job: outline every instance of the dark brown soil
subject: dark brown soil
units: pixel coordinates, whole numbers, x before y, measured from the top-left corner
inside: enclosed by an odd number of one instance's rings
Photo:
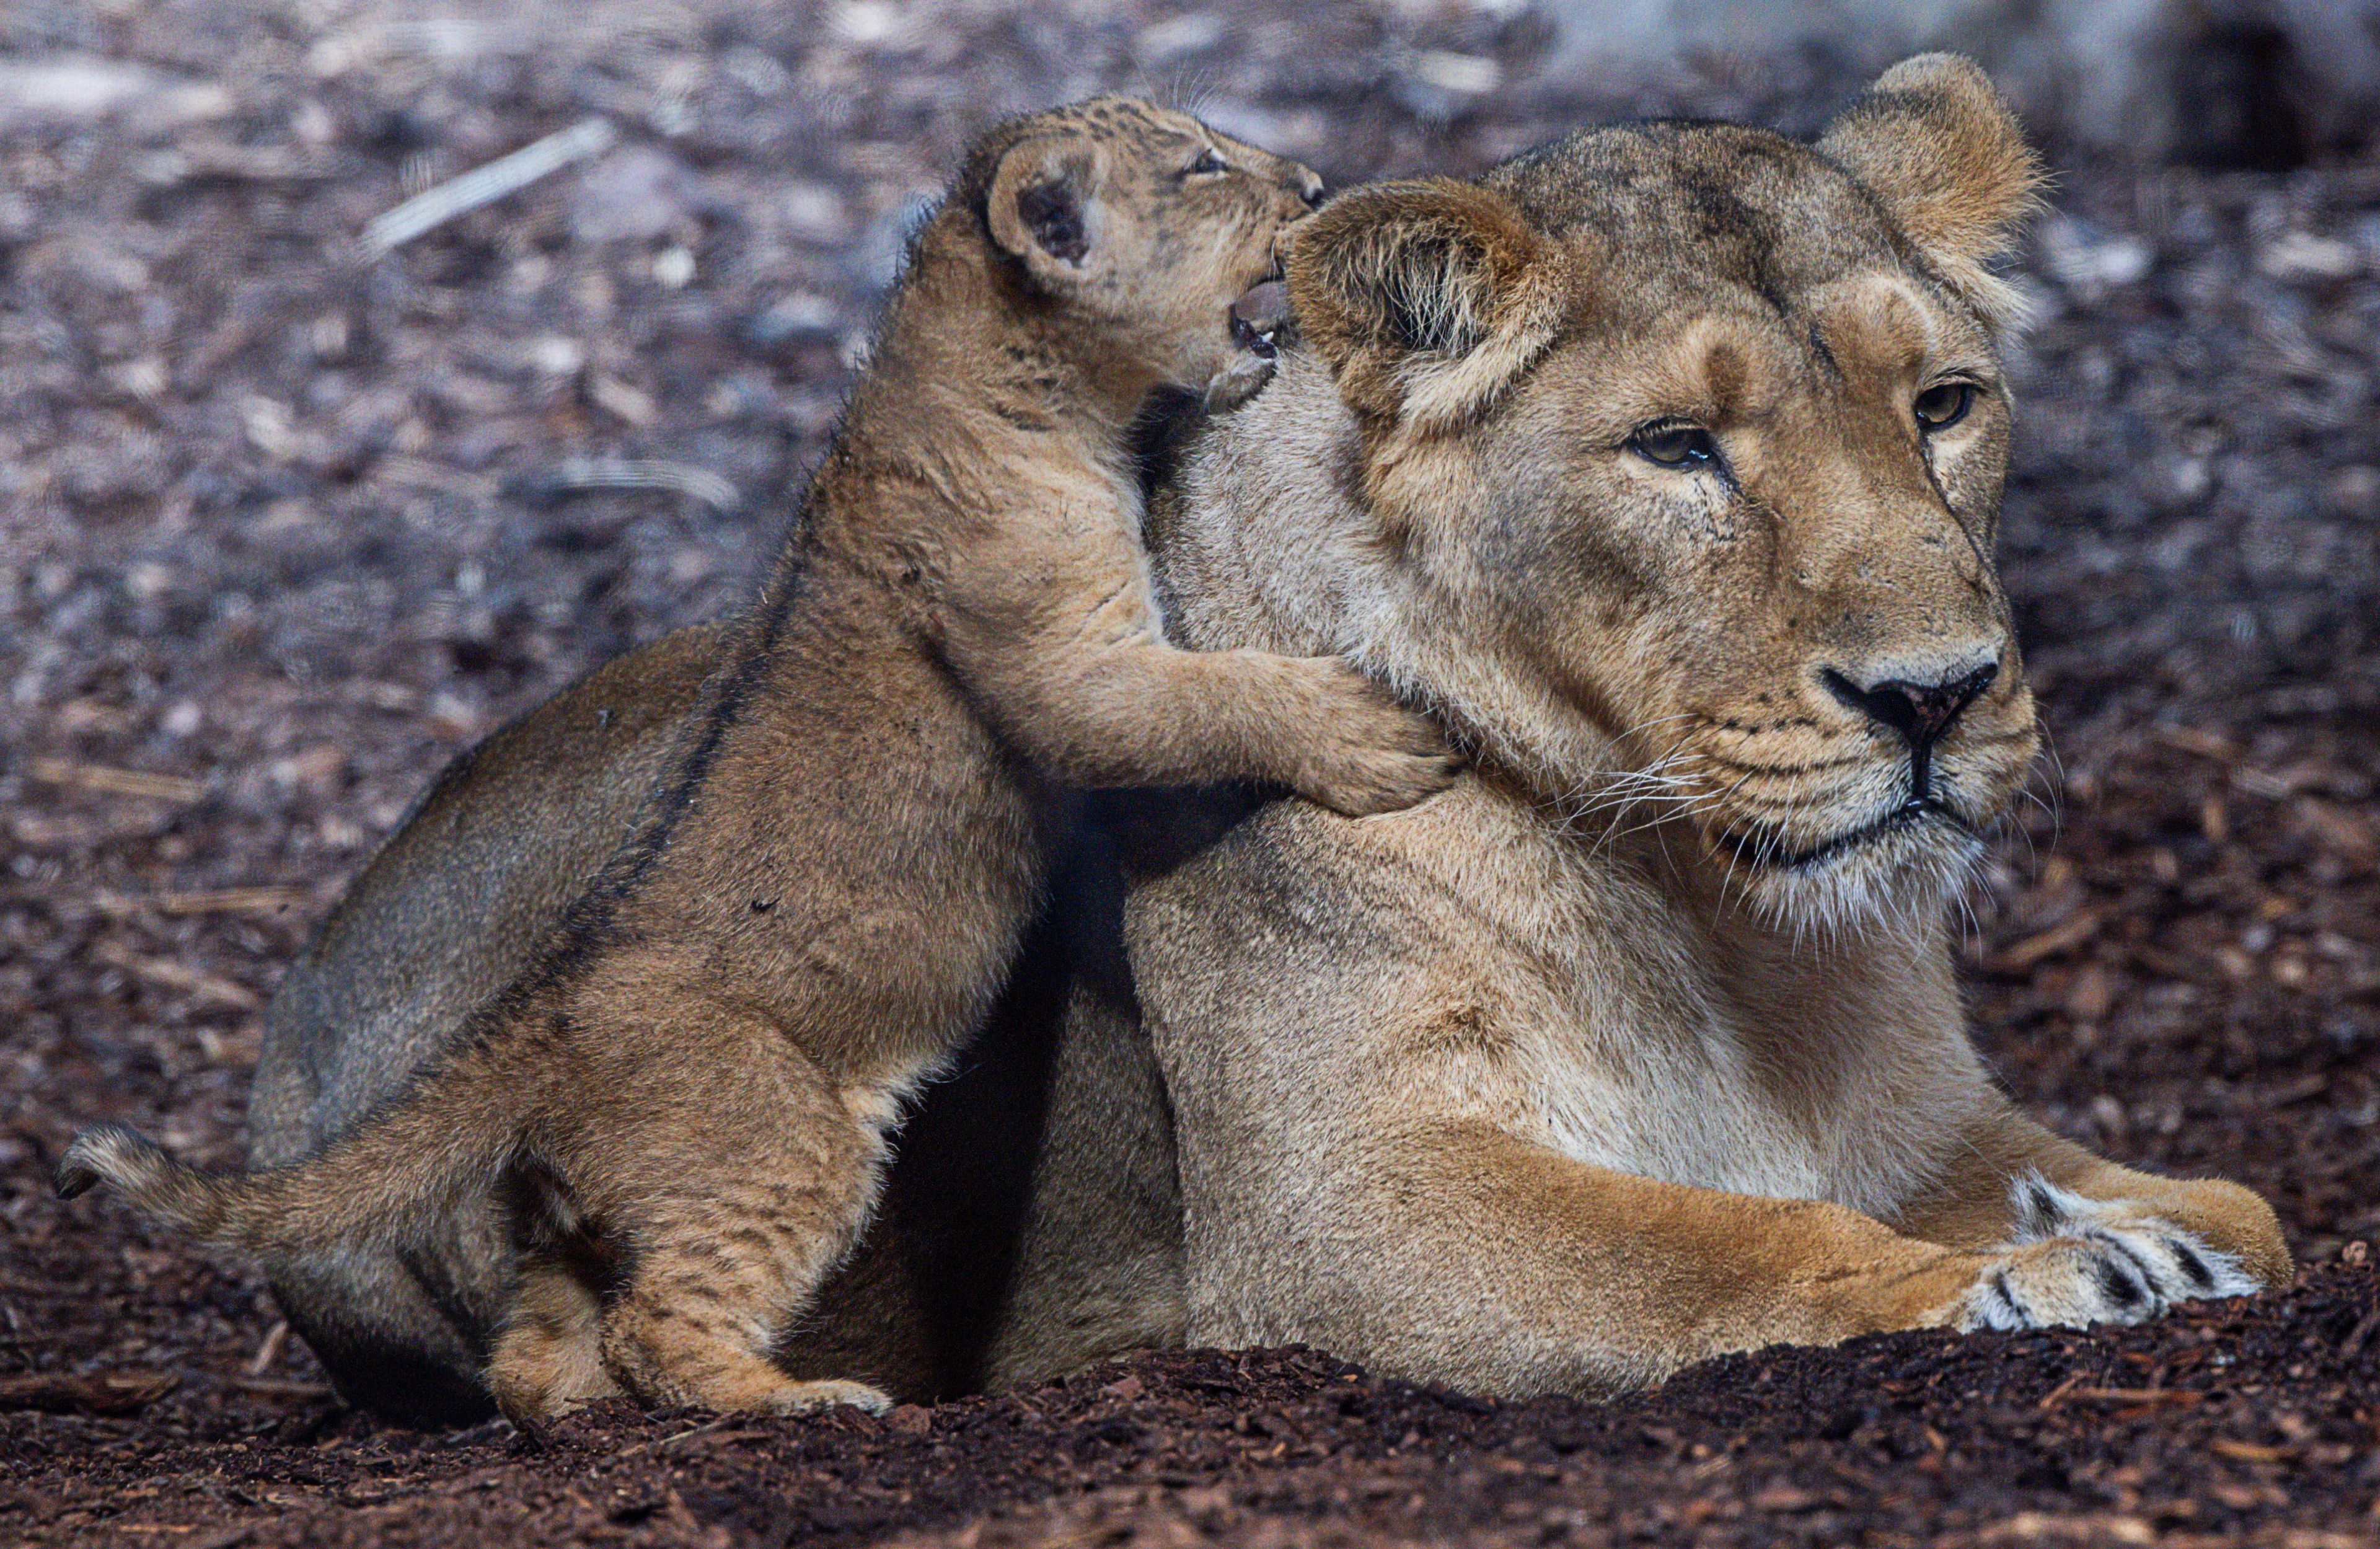
[[[2233,1175],[2271,1197],[2311,1273],[2295,1291],[2131,1331],[1999,1337],[1904,1336],[1718,1361],[1630,1404],[1489,1405],[1372,1382],[1318,1354],[1153,1354],[1044,1390],[868,1419],[765,1421],[601,1410],[541,1435],[407,1433],[338,1409],[252,1276],[48,1188],[48,1165],[77,1126],[124,1117],[208,1163],[234,1164],[260,1009],[283,966],[419,784],[454,750],[618,649],[721,607],[743,587],[827,425],[907,210],[986,116],[1108,84],[1201,91],[1214,117],[1349,179],[1422,167],[1463,171],[1567,126],[1648,105],[1815,121],[1848,86],[1819,67],[1695,66],[1658,103],[1613,102],[1540,68],[1538,24],[1464,11],[1234,8],[1208,43],[1173,10],[591,4],[544,37],[489,4],[451,25],[372,28],[372,10],[178,0],[149,6],[0,5],[0,67],[79,56],[149,70],[111,115],[0,93],[0,1542],[174,1545],[407,1543],[1188,1542],[2254,1543],[2313,1549],[2380,1543],[2380,1279],[2356,1242],[2380,1234],[2380,165],[2218,176],[2073,165],[2025,265],[2046,316],[2018,364],[2026,409],[2002,549],[2058,755],[2010,840],[1970,945],[1978,1038],[2013,1092],[2058,1128],[2127,1161]],[[355,234],[406,195],[593,114],[619,126],[619,148],[370,263]],[[574,490],[632,459],[724,476],[722,489]],[[1429,49],[1500,62],[1496,91],[1458,93]]]
[[[1150,1353],[1030,1392],[866,1415],[798,1420],[646,1414],[616,1399],[533,1436],[496,1424],[444,1437],[377,1428],[314,1400],[263,1402],[219,1384],[138,1421],[49,1420],[41,1451],[10,1438],[17,1513],[55,1536],[98,1515],[119,1543],[443,1544],[471,1542],[710,1543],[853,1542],[890,1535],[953,1544],[1232,1542],[1729,1543],[2272,1542],[2310,1549],[2369,1543],[2380,1389],[2380,1284],[2368,1265],[2325,1267],[2262,1306],[2194,1306],[2151,1328],[2102,1335],[1882,1336],[1829,1352],[1781,1348],[1696,1368],[1654,1395],[1607,1407],[1558,1398],[1506,1405],[1375,1381],[1347,1364],[1307,1351]]]

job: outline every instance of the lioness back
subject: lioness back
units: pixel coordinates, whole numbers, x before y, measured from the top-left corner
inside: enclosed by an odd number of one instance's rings
[[[510,982],[625,837],[663,774],[722,649],[723,628],[708,624],[681,630],[612,662],[453,760],[419,799],[288,971],[270,1008],[251,1105],[251,1158],[258,1166],[285,1166],[311,1155],[395,1092],[469,1015]]]

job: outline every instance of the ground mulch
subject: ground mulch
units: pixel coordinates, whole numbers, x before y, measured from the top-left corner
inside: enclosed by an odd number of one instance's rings
[[[417,1434],[345,1410],[247,1269],[210,1261],[97,1201],[55,1201],[47,1170],[75,1128],[119,1117],[212,1165],[235,1165],[261,1010],[283,968],[422,782],[452,753],[607,656],[739,597],[832,421],[905,225],[968,132],[994,115],[1116,83],[1196,98],[1216,121],[1350,179],[1426,168],[1463,172],[1571,125],[1659,107],[1815,123],[1850,88],[1821,61],[1697,63],[1641,100],[1551,73],[1526,9],[1234,6],[1219,31],[1184,8],[586,4],[557,29],[521,6],[165,3],[0,6],[0,68],[78,69],[79,92],[0,95],[0,1544],[334,1544],[1237,1542],[2380,1544],[2380,163],[2346,161],[2258,174],[2062,161],[2057,208],[2019,261],[2042,321],[2013,361],[2022,411],[2001,552],[2055,752],[2006,835],[1963,945],[1980,1045],[2016,1097],[2061,1131],[2128,1162],[2236,1177],[2271,1197],[2308,1271],[2294,1290],[2120,1332],[1887,1338],[1715,1361],[1625,1404],[1492,1404],[1375,1381],[1318,1352],[1153,1352],[1040,1389],[867,1417],[762,1420],[597,1409],[548,1431]],[[589,116],[614,125],[611,150],[375,260],[358,234],[404,197]]]
[[[318,1399],[267,1397],[213,1383],[170,1421],[51,1420],[42,1463],[10,1468],[20,1514],[66,1496],[92,1502],[119,1542],[429,1545],[473,1542],[712,1543],[853,1543],[892,1536],[917,1544],[1449,1542],[1530,1545],[1561,1541],[1838,1544],[1849,1542],[2366,1544],[2371,1518],[2338,1505],[2371,1498],[2380,1390],[2380,1280],[2367,1264],[2325,1266],[2261,1305],[2192,1305],[2153,1327],[2096,1335],[1888,1335],[1827,1352],[1781,1348],[1709,1362],[1650,1395],[1608,1406],[1559,1397],[1502,1404],[1382,1381],[1310,1350],[1148,1352],[1034,1390],[892,1411],[803,1419],[647,1413],[614,1399],[532,1434],[501,1423],[439,1437],[375,1426]]]

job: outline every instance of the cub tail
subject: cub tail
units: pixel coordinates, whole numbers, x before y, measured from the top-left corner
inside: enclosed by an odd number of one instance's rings
[[[72,1199],[104,1182],[148,1216],[212,1246],[266,1258],[361,1240],[401,1243],[420,1216],[455,1198],[474,1178],[492,1181],[518,1153],[521,1115],[502,1098],[502,1088],[450,1067],[442,1079],[363,1124],[312,1159],[289,1166],[228,1176],[212,1175],[186,1164],[152,1140],[121,1125],[102,1125],[75,1137],[55,1173],[58,1194]]]
[[[121,1125],[104,1125],[76,1136],[56,1170],[56,1188],[61,1198],[75,1199],[103,1181],[149,1216],[199,1238],[221,1246],[256,1250],[255,1228],[272,1214],[265,1198],[277,1191],[250,1177],[216,1177],[188,1165],[150,1140]]]

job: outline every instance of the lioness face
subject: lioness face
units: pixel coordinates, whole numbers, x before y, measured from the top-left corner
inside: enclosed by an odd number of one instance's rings
[[[1488,749],[1593,825],[1652,826],[1768,913],[1797,922],[1852,924],[1938,900],[1980,853],[1978,833],[2012,798],[2036,750],[2038,733],[1992,555],[2010,415],[1993,334],[2004,298],[1978,261],[2031,197],[2032,164],[1999,103],[1971,66],[1937,59],[1901,66],[1813,149],[1732,125],[1646,126],[1579,136],[1498,168],[1480,185],[1387,185],[1328,207],[1298,242],[1292,274],[1300,317],[1364,423],[1364,488],[1406,567],[1504,675],[1528,684],[1526,714],[1479,733]]]
[[[1040,291],[1099,336],[1118,369],[1206,396],[1219,407],[1245,398],[1270,375],[1272,347],[1233,318],[1233,302],[1281,270],[1280,243],[1285,227],[1307,215],[1321,198],[1322,180],[1308,168],[1220,133],[1190,116],[1130,99],[1099,98],[1019,122],[1026,137],[1007,149],[989,186],[985,214],[995,240],[1023,262]]]
[[[1711,213],[1694,190],[1694,173],[1718,174],[1743,151],[1707,130],[1659,153],[1668,186],[1636,184],[1625,225],[1708,254],[1697,267],[1635,265],[1608,238],[1582,233],[1564,245],[1588,274],[1628,275],[1631,284],[1582,286],[1564,336],[1478,429],[1476,506],[1511,567],[1569,584],[1513,589],[1502,630],[1609,739],[1617,778],[1595,794],[1633,796],[1644,812],[1674,812],[1750,894],[1781,912],[1856,913],[1913,877],[1938,888],[1978,853],[1977,830],[2007,802],[2036,750],[2035,721],[1991,555],[2007,459],[2010,411],[1995,349],[1980,317],[1913,265],[1879,213],[1847,178],[1809,156],[1779,167],[1767,242],[1714,242],[1694,230]],[[1607,151],[1631,161],[1651,149],[1633,138]],[[1732,219],[1756,222],[1764,211],[1748,196]],[[1793,205],[1819,218],[1788,222]]]

